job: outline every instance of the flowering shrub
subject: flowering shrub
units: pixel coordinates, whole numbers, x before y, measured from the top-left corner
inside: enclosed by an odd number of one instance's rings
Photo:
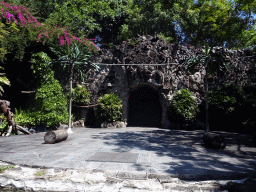
[[[82,39],[74,36],[68,32],[68,28],[63,28],[65,29],[60,28],[56,25],[54,26],[46,25],[39,23],[35,17],[30,13],[28,9],[22,6],[18,6],[1,1],[0,4],[0,35],[2,47],[6,47],[10,51],[15,51],[16,57],[22,59],[24,52],[26,46],[31,42],[40,42],[44,44],[46,43],[62,45],[66,45],[68,46],[73,43],[78,41],[81,42],[90,49],[91,49],[93,53],[97,53],[98,49],[96,45],[92,42],[86,38]],[[7,51],[1,50],[1,54]],[[6,30],[8,32],[1,36]]]

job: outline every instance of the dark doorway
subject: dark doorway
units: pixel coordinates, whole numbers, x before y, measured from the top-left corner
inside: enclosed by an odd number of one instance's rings
[[[127,121],[128,125],[126,126],[134,126],[153,127],[161,127],[162,111],[162,109],[159,98],[159,93],[154,89],[149,86],[142,86],[137,89],[131,92],[129,97],[128,104],[128,117]]]
[[[85,122],[85,126],[90,126],[94,125],[95,121],[95,116],[93,107],[90,107],[86,112]]]

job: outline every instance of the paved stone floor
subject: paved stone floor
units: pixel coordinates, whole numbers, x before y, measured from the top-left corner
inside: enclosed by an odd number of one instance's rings
[[[0,186],[5,187],[15,186],[16,188],[25,190],[62,191],[155,191],[224,191],[236,182],[237,184],[250,181],[252,183],[256,180],[247,179],[255,173],[256,164],[255,161],[256,154],[255,147],[250,144],[250,136],[232,133],[218,132],[227,138],[227,146],[225,150],[215,150],[205,148],[202,143],[202,138],[203,130],[190,131],[180,130],[170,130],[155,128],[129,127],[125,129],[106,129],[72,128],[73,133],[69,135],[67,140],[53,144],[44,144],[44,138],[45,132],[39,133],[32,135],[22,135],[0,138],[0,159],[3,165],[14,164],[15,168],[9,169],[0,174]],[[39,171],[43,171],[44,175],[38,176],[33,175]],[[233,184],[229,182],[233,180]],[[246,184],[249,186],[253,184]]]

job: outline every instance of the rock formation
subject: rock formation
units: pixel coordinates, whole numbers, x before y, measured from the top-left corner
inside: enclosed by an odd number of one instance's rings
[[[128,125],[137,121],[136,119],[131,120],[129,116],[134,115],[134,105],[132,105],[135,101],[143,107],[143,103],[138,100],[148,99],[149,103],[144,104],[144,107],[148,112],[137,114],[138,125],[146,125],[147,118],[149,113],[153,113],[153,116],[161,116],[161,127],[168,127],[171,123],[167,120],[166,113],[167,109],[175,92],[183,88],[187,89],[194,93],[198,105],[202,104],[204,97],[204,83],[205,69],[203,66],[197,67],[192,74],[186,70],[187,66],[181,62],[185,60],[203,54],[202,47],[198,48],[189,45],[185,46],[177,44],[167,44],[166,41],[158,37],[148,36],[139,36],[135,39],[136,45],[130,45],[129,40],[123,42],[114,49],[101,50],[98,55],[91,59],[93,63],[116,64],[126,64],[124,65],[100,65],[101,68],[99,72],[93,69],[88,72],[86,81],[87,89],[92,93],[91,104],[96,106],[97,100],[100,96],[111,92],[117,94],[123,102],[123,118]],[[213,52],[221,52],[224,57],[229,61],[230,69],[224,74],[217,74],[209,78],[209,90],[219,86],[225,83],[233,83],[243,87],[246,83],[255,84],[256,80],[255,64],[253,64],[253,54],[249,49],[237,50],[231,50],[220,47],[214,47]],[[155,108],[145,107],[159,102],[161,106],[161,112],[155,105]],[[142,96],[146,88],[152,92],[152,94],[147,91],[147,95]],[[139,98],[131,97],[136,93]],[[145,87],[143,92],[141,87]],[[153,100],[150,95],[154,95]]]

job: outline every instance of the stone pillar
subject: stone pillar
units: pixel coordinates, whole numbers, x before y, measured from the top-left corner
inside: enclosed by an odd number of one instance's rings
[[[123,100],[123,104],[122,113],[122,117],[124,121],[124,122],[127,126],[127,101],[125,100]]]
[[[163,128],[167,128],[170,127],[171,123],[169,121],[167,117],[167,109],[169,108],[165,107],[163,109],[162,120],[161,125],[162,123]]]

